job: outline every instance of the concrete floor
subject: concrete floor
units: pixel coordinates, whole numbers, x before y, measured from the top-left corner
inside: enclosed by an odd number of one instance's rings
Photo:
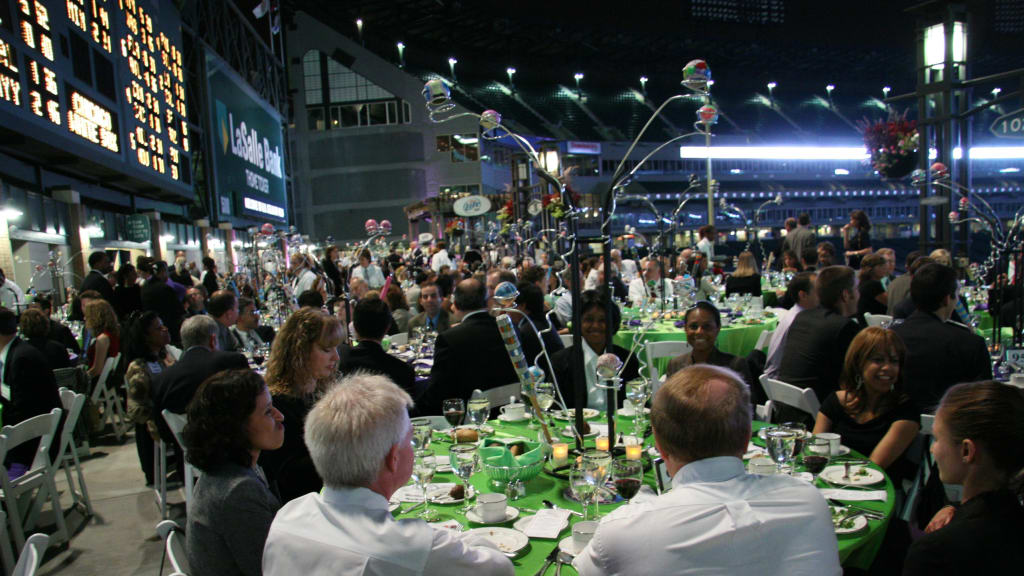
[[[59,472],[57,485],[69,530],[72,534],[70,544],[62,548],[51,545],[37,574],[41,576],[64,575],[87,576],[91,575],[158,576],[164,545],[155,532],[160,516],[153,490],[145,486],[145,479],[140,466],[133,436],[128,436],[123,443],[117,443],[112,436],[92,445],[90,457],[82,462],[85,477],[94,513],[88,519],[81,510],[72,508],[64,473]],[[184,526],[183,492],[179,489],[168,493],[168,500],[172,503],[170,517]],[[47,508],[44,513],[42,532],[53,532],[52,517]],[[169,574],[172,570],[165,564],[162,574]]]

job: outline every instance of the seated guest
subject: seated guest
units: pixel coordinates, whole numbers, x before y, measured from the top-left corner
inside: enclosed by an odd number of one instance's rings
[[[201,385],[189,406],[188,421],[182,433],[188,461],[203,472],[195,485],[187,519],[186,548],[190,573],[199,576],[261,576],[263,551],[269,528],[281,504],[268,487],[266,479],[257,462],[261,451],[280,448],[284,437],[283,415],[274,408],[267,386],[259,375],[249,370],[220,371]]]
[[[885,314],[887,310],[887,299],[888,295],[881,280],[888,274],[888,264],[882,255],[875,253],[862,257],[858,275],[859,279],[858,289],[859,295],[857,314],[858,318],[863,318],[865,313],[876,314]]]
[[[116,357],[120,352],[120,331],[118,319],[112,306],[105,300],[92,300],[84,309],[86,327],[92,335],[92,340],[86,352],[86,358],[88,369],[88,375],[95,380],[100,376],[107,358]]]
[[[581,328],[587,403],[585,407],[604,410],[607,402],[606,391],[597,387],[597,358],[607,352],[615,354],[625,364],[620,374],[621,381],[627,382],[638,377],[639,363],[636,355],[630,355],[628,350],[607,341],[607,323],[606,312],[610,307],[612,318],[612,335],[618,331],[621,321],[621,311],[597,290],[583,291],[580,298],[581,314]],[[562,396],[568,408],[576,408],[572,362],[575,346],[569,346],[552,355],[551,366],[547,371],[549,382],[555,376]],[[619,403],[625,398],[624,385],[619,393]]]
[[[818,243],[816,247],[818,263],[818,269],[820,270],[824,268],[835,264],[835,247],[830,241],[823,241]]]
[[[350,280],[349,284],[351,296],[353,300],[357,300],[362,299],[369,290],[369,286],[366,281],[361,278],[354,277]]]
[[[878,327],[869,327],[858,334],[849,346],[840,380],[841,390],[832,393],[822,400],[814,428],[814,433],[835,432],[841,435],[844,443],[852,449],[869,456],[872,462],[887,470],[898,487],[900,479],[911,477],[915,467],[903,457],[919,431],[920,412],[905,393],[901,367],[905,358],[906,350],[902,341],[895,332]]]
[[[895,316],[894,312],[895,306],[909,296],[911,278],[910,271],[916,260],[923,256],[923,251],[916,250],[908,253],[905,263],[905,269],[907,273],[897,277],[890,281],[887,287],[887,315]]]
[[[154,440],[159,440],[157,418],[163,418],[153,412],[152,378],[175,363],[182,352],[171,346],[169,332],[155,311],[145,311],[129,316],[125,349],[126,359],[129,363],[124,378],[127,389],[127,416],[135,425],[136,446],[147,485],[152,485],[154,480]]]
[[[177,283],[186,287],[192,287],[195,283],[186,266],[186,258],[183,256],[177,256],[175,259],[174,266],[169,271],[169,278]]]
[[[803,271],[812,272],[818,270],[818,253],[816,248],[808,246],[804,248],[800,255],[800,263]]]
[[[590,543],[572,562],[580,575],[751,574],[766,576],[799,574],[837,576],[842,573],[829,508],[818,490],[810,484],[786,475],[747,475],[741,456],[746,452],[751,433],[749,390],[737,374],[717,366],[697,365],[675,374],[654,395],[651,416],[655,444],[672,478],[672,490],[657,497],[646,487],[631,501],[603,517]]]
[[[67,350],[59,343],[49,339],[49,320],[41,311],[34,309],[28,309],[22,313],[19,323],[22,336],[26,342],[36,348],[45,356],[51,370],[71,367],[71,362]]]
[[[386,352],[382,347],[381,343],[391,322],[391,317],[387,304],[378,298],[365,298],[357,303],[353,311],[353,322],[358,345],[347,349],[341,358],[339,369],[342,374],[348,375],[360,370],[368,373],[383,374],[413,397],[417,397],[422,391],[417,389],[414,370],[411,366]]]
[[[642,276],[633,279],[628,290],[628,298],[634,307],[640,307],[652,301],[658,300],[663,297],[671,301],[674,293],[673,286],[669,280],[662,278],[661,270],[658,261],[654,259],[649,259],[644,263]]]
[[[315,290],[306,290],[297,296],[297,304],[299,308],[307,308],[322,309],[325,304],[324,296],[319,292]]]
[[[273,520],[263,552],[263,576],[293,576],[301,574],[399,575],[450,576],[513,575],[513,563],[485,539],[429,525],[420,519],[395,519],[387,508],[392,494],[408,482],[413,465],[412,430],[407,411],[414,405],[408,395],[382,375],[357,374],[339,381],[310,412],[305,423],[305,435],[312,461],[325,483],[323,492],[311,493],[284,505]]]
[[[529,364],[535,364],[535,360],[542,350],[540,342],[533,327],[542,332],[544,347],[550,355],[563,349],[564,345],[560,337],[550,325],[544,313],[544,306],[543,293],[537,285],[526,281],[522,281],[517,284],[518,295],[516,299],[516,307],[519,312],[517,319],[515,312],[510,314],[516,326],[524,354]],[[539,267],[534,267],[527,270],[533,270]]]
[[[116,274],[117,284],[114,288],[114,298],[112,303],[119,319],[126,320],[131,313],[142,309],[141,287],[138,283],[138,275],[134,266],[127,262],[119,268]]]
[[[53,319],[52,299],[46,295],[36,295],[29,305],[29,309],[34,308],[40,310],[49,321],[49,326],[48,339],[58,342],[65,348],[77,354],[81,354],[81,348],[77,338],[73,335],[68,327],[58,321]]]
[[[744,251],[739,256],[736,270],[726,279],[726,295],[737,294],[750,294],[756,297],[761,295],[761,277],[758,270],[756,261],[752,253],[748,251]]]
[[[421,328],[442,333],[450,327],[450,317],[448,312],[441,307],[441,298],[438,286],[431,282],[424,282],[420,288],[418,305],[421,312],[409,320],[408,330],[410,334],[414,328]]]
[[[279,449],[263,451],[258,462],[266,474],[271,487],[283,504],[306,493],[320,490],[322,484],[309,458],[309,453],[303,440],[303,425],[307,413],[336,373],[339,357],[337,348],[341,342],[341,326],[336,318],[316,308],[302,308],[292,314],[281,328],[274,340],[267,364],[266,380],[272,394],[275,407],[284,415],[286,428],[284,443]]]
[[[17,337],[18,320],[14,312],[0,306],[0,379],[3,385],[3,392],[0,397],[4,425],[14,425],[35,416],[48,413],[54,408],[62,407],[57,385],[53,372],[49,367],[45,356],[36,348]],[[35,443],[28,442],[17,447],[8,453],[6,463],[16,462],[27,466],[32,463],[35,452]],[[51,458],[56,456],[56,449],[51,449]]]
[[[901,301],[896,303],[893,307],[893,314],[894,319],[906,319],[917,310],[910,292],[910,286],[914,274],[925,265],[937,263],[932,257],[923,256],[916,259],[908,270],[906,291]]]
[[[829,266],[819,271],[816,285],[819,303],[817,308],[802,311],[795,317],[787,333],[785,346],[783,350],[778,379],[798,387],[813,389],[820,400],[836,390],[848,347],[859,330],[859,325],[849,317],[855,315],[858,300],[855,270],[845,266]]]
[[[787,333],[797,315],[805,310],[816,308],[818,304],[818,299],[815,287],[816,273],[812,272],[803,272],[794,276],[787,287],[785,298],[795,303],[786,313],[781,315],[772,336],[767,353],[766,363],[763,373],[771,378],[777,378],[782,358]]]
[[[205,286],[201,284],[197,284],[188,288],[186,292],[185,305],[185,310],[186,316],[192,316],[207,313],[206,306],[207,295]]]
[[[218,345],[220,350],[230,352],[237,352],[242,349],[241,344],[231,329],[238,319],[239,313],[239,305],[237,296],[230,290],[221,290],[212,294],[208,303],[209,315],[216,321],[218,330]]]
[[[782,272],[797,273],[802,271],[802,266],[799,258],[796,253],[791,250],[787,250],[783,252],[783,260],[781,270]]]
[[[991,360],[984,339],[966,326],[948,321],[956,305],[958,284],[956,272],[952,268],[938,264],[927,264],[916,271],[911,282],[911,296],[917,309],[905,320],[892,328],[902,339],[908,349],[904,373],[908,393],[922,411],[929,410],[936,405],[946,390],[956,383],[992,379]]]
[[[487,308],[493,308],[497,307],[497,303],[493,299],[496,288],[500,283],[508,282],[514,285],[517,281],[515,274],[511,271],[494,269],[486,275],[486,290],[488,295]]]
[[[387,303],[391,313],[391,317],[395,328],[395,333],[407,333],[411,316],[408,304],[404,293],[400,287],[396,284],[390,284],[386,296]]]
[[[235,324],[230,330],[239,343],[241,350],[253,350],[257,349],[265,344],[257,329],[259,326],[259,313],[252,299],[245,297],[238,298],[238,316]]]
[[[372,263],[372,257],[369,249],[365,249],[358,254],[358,264],[351,271],[351,276],[353,279],[358,278],[366,282],[371,290],[379,290],[385,283],[385,278],[379,266]]]
[[[1019,542],[1024,529],[1024,509],[1021,505],[1024,458],[1024,397],[1019,389],[995,381],[955,385],[946,392],[936,413],[931,450],[943,483],[962,485],[962,500],[948,524],[922,537],[911,546],[904,565],[904,576],[959,574],[1017,574],[1024,565],[1024,549]]]
[[[696,364],[709,364],[729,368],[744,375],[747,379],[744,359],[735,356],[721,351],[716,347],[716,341],[721,328],[721,318],[719,310],[711,303],[704,301],[699,301],[685,313],[685,326],[686,340],[691,346],[692,350],[671,359],[665,372],[667,379],[677,372],[689,366]]]

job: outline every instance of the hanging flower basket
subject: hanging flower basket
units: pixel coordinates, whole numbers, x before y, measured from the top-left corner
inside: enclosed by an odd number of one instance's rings
[[[887,121],[872,122],[865,120],[860,123],[866,147],[870,154],[871,165],[885,179],[900,179],[912,172],[917,162],[919,135],[914,120],[906,120],[906,112],[898,116],[892,114]]]

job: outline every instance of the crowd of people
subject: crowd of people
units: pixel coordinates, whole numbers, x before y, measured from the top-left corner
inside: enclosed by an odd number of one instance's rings
[[[684,573],[841,574],[827,503],[816,489],[792,477],[747,475],[740,459],[750,441],[753,406],[767,398],[758,378],[763,374],[814,392],[822,407],[814,418],[778,405],[774,421],[803,421],[815,433],[838,432],[846,444],[888,472],[901,499],[903,480],[912,478],[920,460],[920,415],[935,413],[934,484],[942,501],[941,481],[965,486],[958,508],[937,505],[917,513],[928,533],[912,544],[908,524],[892,517],[877,573],[934,574],[1018,566],[1024,558],[1010,540],[1023,529],[1024,397],[1018,389],[992,382],[992,367],[985,341],[957,319],[959,278],[947,251],[908,255],[906,274],[896,276],[894,251],[873,248],[866,214],[855,210],[843,232],[842,263],[833,244],[817,241],[806,214],[789,222],[778,265],[791,278],[781,299],[785,306],[767,349],[739,357],[718,349],[722,318],[713,296],[762,293],[762,272],[752,252],[741,252],[730,275],[715,252],[715,229],[702,227],[700,244],[668,257],[611,252],[611,279],[601,258],[585,258],[577,275],[544,252],[518,258],[477,251],[452,257],[444,243],[374,257],[368,249],[346,254],[330,246],[321,257],[294,255],[289,270],[294,309],[276,330],[261,321],[261,293],[241,277],[223,278],[212,259],[203,258],[201,279],[181,256],[172,264],[143,257],[114,271],[106,252],[93,253],[70,313],[85,320],[81,336],[56,320],[51,299],[39,295],[22,314],[0,308],[0,364],[4,385],[4,423],[12,423],[59,406],[52,369],[80,363],[94,382],[112,357],[119,357],[141,466],[148,484],[154,484],[153,440],[176,444],[161,411],[188,415],[180,454],[201,471],[187,518],[187,550],[193,574],[281,574],[346,570],[369,574],[513,574],[512,562],[486,541],[390,516],[386,501],[409,480],[412,464],[410,416],[440,414],[446,398],[469,399],[474,391],[519,382],[496,323],[496,308],[510,315],[527,358],[558,383],[567,408],[575,408],[573,347],[583,348],[587,408],[604,409],[608,397],[597,386],[597,359],[608,352],[623,360],[622,380],[641,377],[637,354],[607,340],[622,324],[621,307],[639,307],[668,298],[690,300],[682,319],[689,351],[669,361],[665,382],[652,400],[652,432],[675,488],[662,496],[645,492],[603,519],[592,542],[574,561],[581,574]],[[435,334],[431,372],[425,379],[382,345],[390,335]],[[581,281],[579,343],[563,345],[573,313],[570,287]],[[513,306],[494,300],[495,289],[505,281],[517,287]],[[897,319],[891,327],[867,327],[865,315],[887,313]]]

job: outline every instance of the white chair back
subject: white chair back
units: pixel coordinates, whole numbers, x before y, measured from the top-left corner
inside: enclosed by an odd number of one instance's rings
[[[775,331],[776,330],[763,330],[759,336],[756,344],[754,349],[760,350],[766,352],[770,344]]]
[[[187,458],[187,451],[183,439],[183,430],[187,422],[186,416],[181,414],[177,414],[165,409],[162,413],[163,418],[172,432],[182,452],[182,457],[184,460],[184,477],[183,481],[185,494],[186,514],[188,514],[190,507],[194,482],[198,476],[198,472],[189,462]]]
[[[25,533],[34,529],[42,504],[37,501],[48,499],[53,508],[57,527],[54,537],[58,542],[67,541],[68,534],[49,456],[49,450],[59,425],[62,409],[54,408],[50,413],[38,415],[11,426],[4,426],[0,433],[0,461],[4,461],[11,450],[25,443],[39,440],[31,465],[20,477],[11,479],[6,467],[0,467],[0,486],[3,490],[3,498],[9,517],[9,523],[16,547],[20,550],[25,546]]]
[[[661,385],[661,376],[657,366],[655,360],[661,358],[672,358],[692,351],[692,346],[686,342],[682,341],[660,341],[658,342],[646,342],[647,363],[648,373],[651,383],[651,390],[652,398]]]
[[[762,375],[760,381],[769,399],[774,403],[790,406],[806,413],[815,419],[820,408],[820,403],[813,389],[805,389]]]
[[[559,336],[564,346],[568,347],[572,346],[573,342],[573,337],[571,333],[567,334],[560,334]]]
[[[87,512],[91,517],[92,513],[91,504],[78,454],[78,449],[74,436],[74,432],[86,400],[86,395],[75,392],[66,388],[61,388],[59,392],[64,410],[67,415],[61,437],[61,446],[58,459],[52,463],[55,475],[57,466],[62,467],[65,473],[69,491],[72,497],[73,505],[84,504]],[[78,481],[78,487],[76,490],[71,471],[72,466],[76,470]]]
[[[2,510],[0,510],[0,559],[2,559],[2,574],[9,575],[13,570],[15,565],[15,561],[7,528],[7,514]]]
[[[172,572],[171,576],[186,576],[188,569],[183,539],[184,533],[180,526],[175,522],[171,520],[164,520],[157,525],[156,529],[158,534],[165,542],[165,555],[170,561]]]
[[[865,322],[870,327],[876,326],[887,327],[893,322],[893,316],[888,315],[865,313]]]
[[[106,360],[103,369],[92,393],[91,398],[94,405],[103,405],[103,423],[110,422],[113,428],[115,435],[120,442],[128,432],[129,426],[120,397],[115,390],[108,385],[109,376],[116,370],[122,355],[119,354]]]
[[[41,562],[44,553],[49,543],[49,535],[38,533],[30,536],[26,542],[25,546],[21,553],[12,573],[12,576],[34,576]]]
[[[510,403],[510,399],[519,397],[521,392],[521,384],[518,382],[485,390],[484,393],[488,399],[492,409],[501,407]]]
[[[934,414],[921,414],[920,419],[920,433],[929,436],[933,435],[933,431],[934,421],[935,417]]]
[[[771,400],[767,400],[762,406],[761,404],[755,405],[754,414],[756,420],[771,423],[772,419],[772,414],[773,404]]]

